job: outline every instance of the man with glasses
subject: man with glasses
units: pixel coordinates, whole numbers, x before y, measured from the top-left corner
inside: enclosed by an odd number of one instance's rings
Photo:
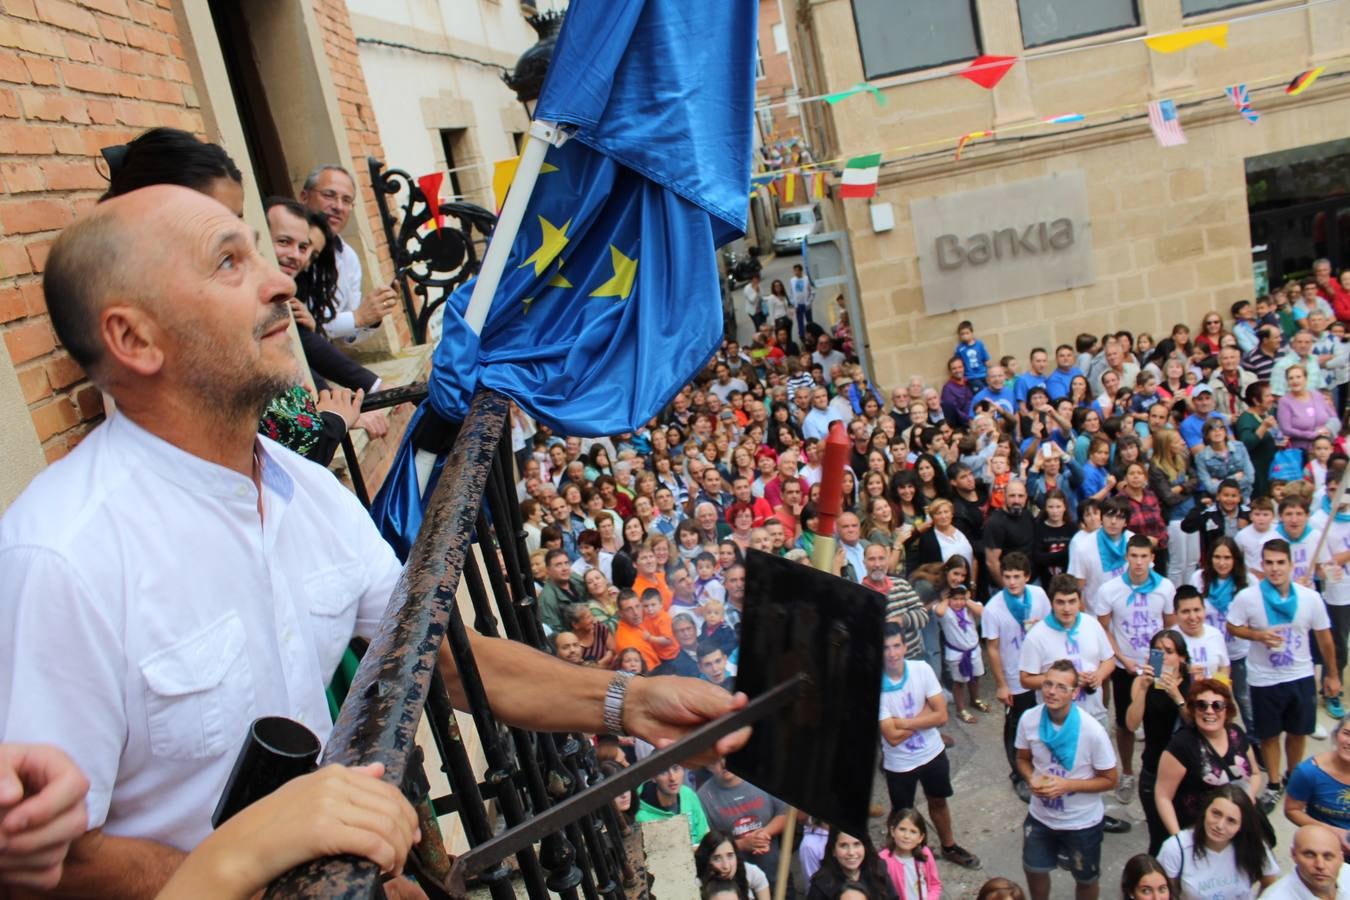
[[[1101,794],[1111,790],[1117,782],[1116,759],[1105,729],[1091,715],[1084,715],[1072,699],[1081,679],[1071,660],[1059,659],[1051,663],[1040,682],[1043,702],[1026,712],[1020,720],[1015,741],[1018,771],[1031,787],[1032,798],[1024,825],[1023,865],[1032,900],[1046,900],[1050,895],[1050,875],[1057,867],[1062,853],[1074,878],[1076,900],[1095,900],[1099,894],[1100,857],[1105,818]]]
[[[1262,799],[1273,804],[1281,792],[1281,772],[1291,772],[1303,758],[1306,741],[1316,725],[1317,696],[1310,640],[1316,639],[1322,660],[1335,660],[1329,619],[1323,599],[1313,590],[1294,581],[1290,542],[1276,537],[1261,548],[1264,581],[1237,593],[1228,610],[1227,630],[1233,637],[1250,641],[1247,669],[1254,716],[1254,730],[1271,781]],[[1340,677],[1328,669],[1323,678],[1324,695],[1336,698],[1341,692]],[[1281,738],[1283,734],[1287,768],[1281,769]]]
[[[395,311],[398,297],[391,284],[382,284],[362,296],[363,278],[361,262],[355,250],[340,237],[348,222],[356,201],[356,188],[353,178],[343,167],[333,164],[325,164],[312,171],[304,182],[299,199],[309,210],[325,215],[332,230],[337,260],[338,280],[336,295],[337,312],[334,318],[324,326],[326,331],[333,338],[354,341],[366,330],[378,326],[383,317]]]

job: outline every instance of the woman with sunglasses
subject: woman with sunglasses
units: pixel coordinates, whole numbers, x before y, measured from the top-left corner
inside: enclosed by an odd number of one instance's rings
[[[1226,334],[1222,318],[1218,312],[1212,311],[1205,315],[1200,330],[1194,340],[1196,347],[1204,350],[1207,355],[1217,355],[1222,345],[1222,339]]]
[[[1187,695],[1187,710],[1192,723],[1176,731],[1159,761],[1155,793],[1156,812],[1168,834],[1173,835],[1194,825],[1199,816],[1202,798],[1215,787],[1231,783],[1239,785],[1255,803],[1266,781],[1257,763],[1256,752],[1241,729],[1235,726],[1236,707],[1228,684],[1214,679],[1203,679],[1193,683]]]

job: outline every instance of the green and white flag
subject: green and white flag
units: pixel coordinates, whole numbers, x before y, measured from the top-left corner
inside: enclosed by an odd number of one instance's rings
[[[880,152],[849,159],[843,172],[840,189],[840,196],[844,198],[867,198],[875,196],[881,157]]]

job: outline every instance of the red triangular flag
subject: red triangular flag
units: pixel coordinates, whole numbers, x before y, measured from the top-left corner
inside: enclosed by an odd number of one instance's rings
[[[439,233],[444,217],[440,210],[440,190],[446,173],[440,172],[430,174],[422,176],[417,179],[418,186],[423,194],[436,231]]]
[[[974,60],[964,69],[957,74],[986,89],[992,89],[999,83],[1019,58],[1011,56],[981,55]]]

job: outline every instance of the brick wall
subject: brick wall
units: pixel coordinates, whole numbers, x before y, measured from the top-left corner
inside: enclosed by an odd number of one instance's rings
[[[203,127],[169,0],[0,0],[0,235],[0,328],[47,459],[52,461],[66,454],[102,415],[100,395],[55,340],[39,282],[46,254],[58,230],[92,205],[107,184],[95,164],[101,147],[126,141],[149,126],[173,126],[200,133]]]

